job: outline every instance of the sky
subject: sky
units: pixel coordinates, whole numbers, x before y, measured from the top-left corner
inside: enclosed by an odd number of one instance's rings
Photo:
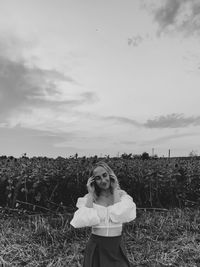
[[[200,22],[200,0],[55,0],[0,0],[0,155],[20,157],[25,152],[27,156],[68,157],[76,153],[80,156],[106,155],[115,156],[125,153],[139,154],[146,152],[168,157],[169,148],[172,156],[188,156],[192,150],[199,155],[200,151]]]

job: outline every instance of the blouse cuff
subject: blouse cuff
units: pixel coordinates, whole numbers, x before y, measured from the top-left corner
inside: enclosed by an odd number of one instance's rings
[[[74,216],[70,223],[74,228],[79,228],[83,227],[92,226],[100,223],[100,218],[99,218],[96,210],[92,208],[84,207],[80,207],[74,214]]]
[[[121,197],[121,201],[116,203],[113,205],[108,207],[109,215],[111,220],[115,223],[122,223],[129,222],[135,219],[136,217],[136,206],[131,196],[127,195]]]

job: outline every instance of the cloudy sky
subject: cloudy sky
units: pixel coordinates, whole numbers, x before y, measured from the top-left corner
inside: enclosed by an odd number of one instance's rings
[[[140,154],[146,150],[150,155],[152,151],[159,156],[168,155],[168,150],[171,149],[171,156],[186,156],[193,150],[200,153],[200,35],[200,0],[75,0],[0,0],[0,146],[2,155],[11,155],[19,157],[25,152],[29,156],[45,156],[52,157],[73,155],[77,152],[80,156],[107,155],[115,156],[124,153]]]

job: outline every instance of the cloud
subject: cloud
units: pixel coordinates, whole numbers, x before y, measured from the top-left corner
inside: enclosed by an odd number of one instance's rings
[[[78,84],[74,78],[69,75],[63,73],[53,69],[43,69],[32,64],[23,58],[23,54],[20,50],[20,45],[23,43],[13,37],[13,39],[8,38],[4,41],[0,41],[0,116],[0,122],[5,122],[7,118],[17,113],[30,113],[34,108],[53,109],[59,111],[64,107],[70,108],[86,104],[90,104],[98,101],[97,95],[93,92],[73,93],[73,96],[68,94],[72,86],[76,86]],[[66,86],[64,89],[59,87],[60,82]],[[21,48],[23,50],[23,44]]]
[[[57,71],[58,70],[48,69],[41,69],[37,67],[33,67],[28,69],[29,73],[30,71],[32,72],[32,76],[45,78],[45,79],[56,80],[65,81],[75,83],[77,82],[70,76]]]
[[[96,103],[99,99],[97,96],[97,94],[93,92],[85,92],[70,98],[72,99],[67,100],[63,100],[63,98],[67,98],[61,95],[63,94],[58,95],[57,98],[58,98],[57,101],[54,97],[54,99],[43,96],[43,98],[39,97],[38,97],[36,102],[35,100],[35,104],[39,104],[40,106],[52,108],[56,108],[58,112],[58,110],[62,110],[64,106],[65,107],[71,108],[73,107],[80,106],[86,104],[91,104]]]
[[[101,117],[102,120],[109,121],[121,124],[126,124],[131,125],[137,127],[141,127],[145,128],[156,129],[161,128],[159,129],[166,128],[181,128],[189,126],[199,126],[200,124],[200,116],[194,116],[186,117],[182,114],[172,113],[173,114],[164,115],[157,117],[153,119],[148,119],[145,123],[141,123],[135,120],[126,117],[112,116],[107,116]]]
[[[153,145],[162,143],[170,141],[174,139],[176,139],[186,137],[198,136],[200,135],[199,131],[198,133],[196,132],[192,132],[194,133],[176,133],[164,136],[150,140],[145,141],[140,144],[140,146],[145,146],[151,144]]]
[[[130,145],[134,145],[138,143],[135,141],[122,141],[118,143],[121,143],[119,144]]]
[[[167,26],[175,23],[175,20],[178,14],[179,9],[180,11],[181,4],[179,0],[174,0],[172,1],[166,1],[165,5],[164,6],[159,8],[159,9],[155,11],[155,19],[159,24],[162,29],[166,28]]]
[[[59,148],[55,145],[60,142],[64,142],[68,141],[68,144],[76,138],[77,134],[76,132],[70,131],[63,133],[57,133],[49,131],[41,130],[29,129],[18,125],[15,127],[0,127],[0,138],[1,154],[20,156],[27,151],[28,156],[34,156],[32,155],[41,156],[39,155],[48,156],[62,155],[66,155],[70,152],[65,148],[61,147]]]
[[[130,46],[131,45],[135,47],[139,46],[142,42],[144,38],[140,35],[138,35],[140,34],[136,35],[130,38],[128,38],[128,45]]]
[[[99,99],[96,93],[92,92],[85,92],[80,95],[81,97],[84,101],[84,102],[89,103],[94,103],[98,101],[99,101]]]
[[[200,125],[200,116],[193,117],[195,116],[188,117],[184,117],[184,115],[182,114],[178,114],[175,113],[164,116],[156,117],[156,118],[152,120],[153,119],[147,120],[147,121],[144,125],[145,127],[150,128],[179,128],[186,127],[192,125],[196,126]]]
[[[30,139],[35,137],[39,139],[44,142],[47,141],[47,142],[52,141],[56,142],[61,141],[63,141],[70,137],[71,138],[75,135],[71,133],[67,133],[66,132],[65,137],[61,134],[55,133],[48,131],[32,129],[21,127],[19,124],[14,127],[0,127],[0,135],[1,139],[3,139],[7,138],[11,140],[15,135],[18,139],[24,140],[24,138],[30,138]]]
[[[28,67],[24,62],[20,61],[16,62],[2,56],[0,56],[0,110],[1,116],[16,110],[16,109],[21,108],[30,107],[38,104],[47,103],[48,99],[46,97],[49,95],[58,95],[59,93],[58,89],[54,81],[55,77],[60,80],[60,79],[64,79],[69,82],[73,82],[73,80],[66,77],[62,74],[60,74],[56,71],[43,70],[36,67]],[[50,79],[51,74],[53,77],[52,82]],[[51,104],[54,101],[50,101]]]
[[[143,126],[140,123],[135,120],[125,117],[117,116],[106,116],[101,118],[104,120],[111,121],[122,124],[127,124],[139,127],[139,126]]]
[[[155,1],[151,0],[146,3],[144,1],[144,5],[153,15],[154,20],[159,26],[158,32],[159,36],[162,32],[179,32],[186,36],[196,34],[200,35],[200,4],[199,0],[173,0]]]
[[[0,55],[6,57],[4,58],[8,58],[13,61],[17,61],[22,59],[24,55],[24,51],[28,49],[28,50],[32,49],[35,45],[34,41],[28,41],[18,37],[12,33],[9,33],[8,29],[7,31],[3,32],[1,30],[0,35]]]
[[[104,136],[93,135],[89,132],[86,132],[82,131],[81,133],[77,133],[76,131],[76,135],[72,136],[74,137],[73,139],[77,146],[78,144],[80,148],[81,147],[87,147],[87,148],[91,147],[98,146],[97,144],[104,143],[109,140],[107,136],[104,137]],[[70,141],[72,140],[66,140],[63,142],[59,142],[54,145],[57,147],[68,147],[71,142]],[[91,136],[89,135],[91,134]]]

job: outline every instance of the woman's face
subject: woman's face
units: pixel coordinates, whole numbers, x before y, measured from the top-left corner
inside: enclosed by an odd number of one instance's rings
[[[93,173],[95,177],[95,181],[99,188],[103,190],[109,189],[110,185],[110,179],[109,174],[103,167],[99,166],[96,168],[95,169]]]

